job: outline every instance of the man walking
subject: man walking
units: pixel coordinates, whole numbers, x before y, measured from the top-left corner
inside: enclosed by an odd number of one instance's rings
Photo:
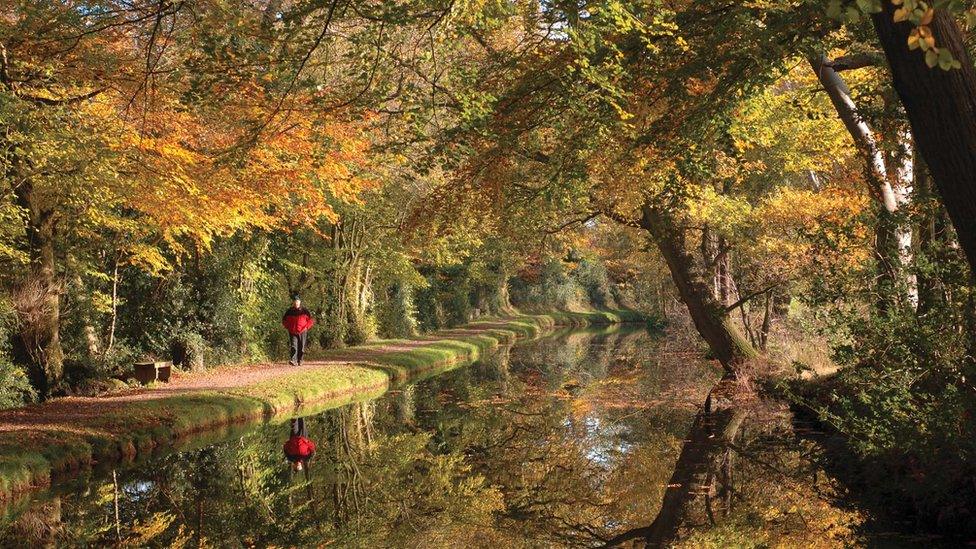
[[[309,311],[303,307],[299,294],[292,294],[292,306],[286,310],[282,319],[282,323],[288,331],[290,335],[290,347],[291,355],[289,365],[301,365],[303,360],[307,339],[307,332],[314,325],[315,321]]]

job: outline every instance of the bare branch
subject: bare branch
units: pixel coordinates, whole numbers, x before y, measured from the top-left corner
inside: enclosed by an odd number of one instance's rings
[[[609,540],[603,547],[608,548],[618,547],[625,542],[641,538],[646,538],[651,533],[652,529],[650,526],[646,526],[629,530],[622,533]]]
[[[0,83],[2,83],[5,88],[9,89],[13,88],[13,82],[9,72],[8,56],[6,46],[2,43],[0,43]]]
[[[594,219],[602,214],[600,211],[596,211],[589,214],[584,217],[575,219],[568,221],[553,229],[545,230],[546,234],[554,234],[560,232],[570,226],[577,224],[584,224]]]
[[[753,292],[742,297],[734,303],[726,307],[726,311],[730,312],[743,305],[754,298],[764,294],[775,288],[785,284],[786,281],[779,281],[768,286],[763,289]]]
[[[638,220],[629,218],[615,211],[613,205],[600,211],[600,214],[604,215],[616,222],[629,227],[638,228],[644,228],[642,224]]]
[[[77,96],[64,98],[50,98],[19,92],[15,95],[20,98],[38,104],[49,106],[60,106],[72,104],[88,100],[104,92],[108,88],[99,88],[88,93]]]
[[[828,62],[826,65],[839,72],[847,70],[852,70],[872,66],[879,66],[882,62],[882,57],[880,53],[874,52],[864,53],[842,56]]]

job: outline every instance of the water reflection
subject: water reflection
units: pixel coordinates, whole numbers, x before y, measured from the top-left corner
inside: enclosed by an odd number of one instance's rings
[[[654,513],[684,433],[716,374],[700,362],[661,351],[662,340],[644,330],[576,331],[507,348],[479,363],[396,390],[378,400],[357,403],[302,418],[292,423],[272,425],[206,448],[161,457],[118,472],[117,479],[97,478],[38,497],[19,510],[9,510],[0,543],[4,546],[123,544],[142,546],[416,546],[420,547],[598,545],[619,529],[644,524]],[[295,436],[314,442],[314,456],[291,460],[288,445]]]
[[[291,465],[292,471],[305,471],[307,476],[309,462],[314,455],[316,446],[314,442],[308,436],[308,431],[305,417],[290,419],[289,426],[289,436],[282,448],[286,459]]]

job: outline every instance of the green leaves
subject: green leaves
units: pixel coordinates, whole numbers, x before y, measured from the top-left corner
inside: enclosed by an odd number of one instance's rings
[[[857,0],[853,3],[848,3],[842,0],[830,0],[827,6],[827,16],[845,23],[856,23],[860,21],[865,14],[881,13],[882,9],[881,0]]]
[[[826,14],[831,18],[846,24],[855,24],[861,21],[864,16],[883,12],[883,1],[890,1],[895,8],[892,16],[895,23],[908,23],[914,26],[909,35],[907,43],[910,50],[922,50],[926,65],[932,68],[938,67],[942,70],[950,70],[960,68],[961,64],[947,49],[939,47],[930,26],[935,18],[936,10],[944,10],[951,15],[962,16],[969,27],[976,26],[976,10],[967,8],[967,3],[961,0],[937,0],[930,2],[918,0],[831,0],[827,3]]]
[[[827,7],[826,12],[829,18],[840,20],[843,14],[843,8],[841,0],[830,0]]]
[[[961,66],[960,62],[952,56],[952,55],[947,48],[932,48],[925,51],[925,61],[928,66],[933,68],[937,66],[943,70],[948,70],[962,67]]]
[[[856,4],[860,10],[864,13],[868,14],[879,13],[883,10],[881,0],[857,0]]]

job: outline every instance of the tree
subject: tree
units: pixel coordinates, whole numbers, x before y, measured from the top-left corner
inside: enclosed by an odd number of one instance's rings
[[[869,193],[876,201],[878,214],[876,226],[875,250],[880,278],[883,282],[878,289],[879,304],[883,309],[890,301],[899,302],[898,296],[908,292],[907,299],[917,302],[917,296],[913,290],[905,269],[911,245],[911,230],[906,227],[904,216],[899,214],[908,199],[908,192],[912,185],[913,173],[910,146],[899,155],[886,155],[874,130],[868,122],[867,116],[858,108],[846,83],[839,71],[857,68],[865,64],[870,65],[872,61],[870,55],[863,55],[858,59],[849,58],[830,61],[823,54],[809,58],[810,65],[830,99],[839,117],[850,134],[864,161]],[[896,160],[900,165],[891,166],[889,160]]]
[[[911,123],[913,136],[934,180],[958,235],[960,245],[965,252],[971,268],[976,269],[976,191],[972,176],[976,171],[976,69],[966,47],[963,35],[952,14],[943,9],[933,9],[926,17],[927,24],[920,27],[908,21],[896,22],[895,17],[897,9],[893,2],[884,1],[880,12],[873,14],[871,18],[889,64],[894,85]],[[936,54],[946,51],[959,66],[948,70],[930,67],[923,53],[909,49],[910,37],[918,41],[918,30],[924,27],[936,47]]]

